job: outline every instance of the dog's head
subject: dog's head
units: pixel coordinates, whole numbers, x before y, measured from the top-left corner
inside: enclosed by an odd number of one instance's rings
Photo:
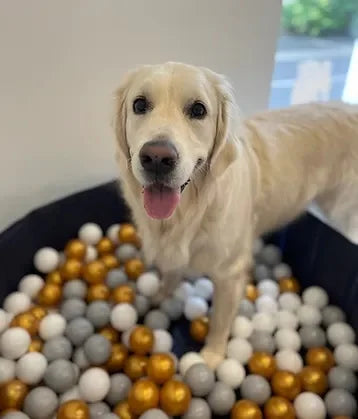
[[[136,180],[144,189],[144,205],[149,217],[161,219],[170,217],[179,203],[182,192],[189,181],[203,168],[210,169],[218,158],[227,140],[231,127],[230,121],[235,105],[229,84],[223,77],[209,70],[178,63],[167,63],[162,65],[142,67],[128,74],[116,93],[117,104],[115,120],[115,127],[119,150],[119,158],[123,164],[127,164]]]

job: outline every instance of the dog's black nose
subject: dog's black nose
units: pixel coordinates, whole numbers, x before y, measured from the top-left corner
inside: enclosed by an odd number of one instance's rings
[[[178,154],[176,149],[173,144],[166,140],[161,140],[159,141],[152,141],[145,144],[142,148],[140,152],[140,159],[142,166],[147,172],[158,175],[165,175],[170,173],[175,167],[178,160]]]

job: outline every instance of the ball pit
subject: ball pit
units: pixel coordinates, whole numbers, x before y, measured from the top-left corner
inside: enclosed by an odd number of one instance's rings
[[[321,287],[313,286],[302,290],[290,267],[282,262],[279,249],[273,245],[255,244],[256,264],[253,275],[232,327],[226,357],[213,372],[196,350],[204,343],[210,327],[210,305],[214,288],[210,278],[200,277],[183,281],[171,296],[157,305],[153,299],[159,291],[161,278],[157,272],[145,267],[140,255],[140,242],[135,227],[130,224],[112,224],[105,233],[96,223],[87,223],[79,229],[77,238],[70,238],[62,254],[51,247],[39,248],[33,259],[34,271],[20,279],[18,289],[7,296],[0,311],[0,417],[7,419],[167,419],[174,416],[186,419],[209,419],[214,416],[235,419],[323,419],[328,415],[336,417],[354,417],[357,413],[357,405],[354,395],[357,389],[358,351],[354,329],[348,324],[342,309],[329,304],[328,294]],[[176,322],[184,323],[196,351],[189,350],[178,359],[171,353],[176,336],[172,336],[172,325]]]

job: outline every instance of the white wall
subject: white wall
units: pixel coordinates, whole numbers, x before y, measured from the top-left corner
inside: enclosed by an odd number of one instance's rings
[[[0,230],[31,209],[72,192],[107,180],[115,175],[113,136],[110,126],[112,93],[124,72],[135,65],[173,60],[208,66],[229,76],[238,92],[238,101],[246,112],[265,107],[268,98],[276,39],[279,25],[280,0],[138,0],[134,1],[114,0],[0,0]]]

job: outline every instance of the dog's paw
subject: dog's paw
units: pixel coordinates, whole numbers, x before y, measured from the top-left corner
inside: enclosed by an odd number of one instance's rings
[[[168,293],[163,289],[161,289],[156,295],[151,298],[151,303],[156,306],[159,306],[163,300],[164,300],[168,297]]]
[[[201,351],[201,353],[200,353],[204,360],[211,369],[215,370],[218,365],[224,360],[224,354],[212,350],[208,347],[204,347]]]

